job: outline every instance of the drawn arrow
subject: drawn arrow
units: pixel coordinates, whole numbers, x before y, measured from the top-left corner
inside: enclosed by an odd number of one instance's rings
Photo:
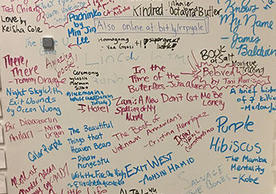
[[[180,72],[180,74],[185,75],[195,75],[196,74],[198,70],[193,66],[190,60],[189,56],[188,54],[187,59],[192,70],[192,72]],[[192,56],[195,62],[195,63],[196,68],[198,64],[194,55],[193,51],[191,51]]]
[[[70,43],[68,44],[68,48],[72,49],[72,47],[76,46],[81,49],[81,47],[79,45]]]

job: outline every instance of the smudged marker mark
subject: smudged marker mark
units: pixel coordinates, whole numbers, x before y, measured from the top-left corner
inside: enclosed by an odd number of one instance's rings
[[[85,53],[85,65],[96,65],[100,63],[98,62],[87,63],[87,53]]]

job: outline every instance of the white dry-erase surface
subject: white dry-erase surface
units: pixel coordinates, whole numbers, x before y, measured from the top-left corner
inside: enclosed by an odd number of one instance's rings
[[[273,151],[276,90],[276,33],[275,29],[276,3],[271,0],[84,0],[1,0],[0,5],[1,27],[1,50],[0,55],[3,121],[6,153],[6,172],[7,190],[9,194],[70,194],[99,194],[103,193],[116,194],[273,194]]]

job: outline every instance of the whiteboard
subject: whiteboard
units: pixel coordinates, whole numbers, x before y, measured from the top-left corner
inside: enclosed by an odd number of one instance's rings
[[[274,138],[276,101],[275,56],[275,2],[271,0],[220,0],[214,1],[154,0],[150,1],[142,0],[1,0],[1,87],[2,123],[5,143],[1,147],[1,185],[1,192],[11,194],[44,193],[55,194],[99,194],[103,193],[120,194],[250,194],[269,194],[273,192]]]

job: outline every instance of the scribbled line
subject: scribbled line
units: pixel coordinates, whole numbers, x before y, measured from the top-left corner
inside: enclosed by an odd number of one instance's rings
[[[212,89],[216,88],[219,90],[223,89],[224,88],[226,89],[230,87],[237,87],[235,88],[242,87],[248,87],[250,88],[259,84],[259,85],[263,86],[267,84],[271,84],[270,77],[269,75],[267,76],[258,75],[254,74],[251,75],[247,73],[241,73],[238,69],[233,63],[231,64],[227,63],[226,65],[214,65],[211,63],[203,62],[200,64],[198,63],[196,59],[193,51],[191,51],[191,53],[195,63],[195,65],[193,66],[188,55],[187,59],[192,69],[192,72],[180,72],[181,75],[191,75],[195,78],[191,81],[193,82],[199,79],[200,83],[204,83],[205,85],[210,87]],[[220,68],[233,67],[235,68],[235,73],[242,77],[248,76],[250,78],[262,78],[268,82],[263,84],[259,83],[253,83],[250,85],[245,83],[245,84],[240,83],[234,84],[228,84],[230,85],[224,84],[219,87],[216,85],[213,86],[207,82],[204,78],[199,75],[202,71],[201,68],[203,64],[207,64],[207,66],[216,68]],[[222,86],[225,85],[227,86]]]
[[[100,63],[98,62],[93,62],[89,63],[86,63],[86,65],[96,65]]]
[[[228,37],[221,37],[222,40],[226,40],[230,38]]]
[[[45,13],[43,9],[37,5],[36,5],[39,1],[43,1],[41,0],[36,0],[35,3],[36,6],[43,14],[42,18],[44,19],[44,24],[49,26],[49,29],[52,28],[66,27],[64,26],[69,23],[68,15],[74,12],[79,11],[83,9],[85,9],[89,7],[90,6],[92,5],[90,4],[89,0],[87,0],[87,4],[88,2],[87,6],[84,6],[78,9],[73,10],[67,13],[66,16],[67,20],[64,24],[56,25],[57,26],[49,24],[46,20],[45,15]]]

